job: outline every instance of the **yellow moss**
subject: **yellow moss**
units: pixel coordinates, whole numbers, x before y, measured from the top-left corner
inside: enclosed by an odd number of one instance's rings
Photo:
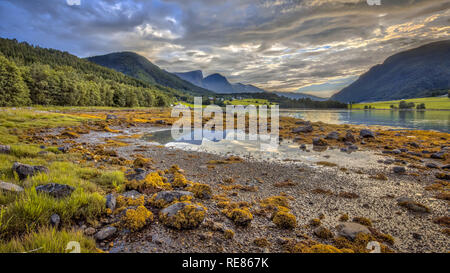
[[[169,217],[169,216],[161,211],[159,215],[159,218],[163,224],[178,229],[187,229],[196,227],[204,220],[206,213],[206,208],[200,204],[195,205],[189,202],[182,202],[185,204],[184,208],[180,210],[174,215]],[[202,208],[204,209],[200,209],[199,206]]]
[[[131,230],[132,231],[136,231],[140,229],[145,226],[148,222],[153,220],[153,216],[152,212],[148,210],[143,206],[139,206],[135,209],[128,209],[123,217],[123,226]]]
[[[119,133],[122,131],[118,130],[114,130],[112,129],[108,126],[104,126],[104,131],[112,133]]]
[[[150,204],[155,207],[158,208],[164,208],[169,206],[175,203],[180,202],[187,202],[192,200],[194,198],[190,195],[184,195],[182,196],[178,199],[176,199],[169,203],[170,202],[167,202],[163,199],[156,200],[157,193],[155,193],[150,200]]]
[[[167,183],[167,179],[163,177],[160,176],[159,172],[153,172],[149,174],[148,174],[144,180],[140,181],[128,181],[127,186],[128,188],[135,189],[148,194],[153,193],[164,190],[171,190],[172,188],[171,184]]]
[[[106,142],[105,148],[106,147],[122,147],[129,146],[129,144],[124,142],[117,141],[112,139],[108,139]]]
[[[296,227],[297,223],[295,215],[292,214],[292,213],[284,211],[279,211],[275,213],[272,220],[277,226],[281,228],[292,229]]]
[[[193,183],[193,184],[186,188],[186,190],[192,192],[196,198],[207,198],[211,197],[212,193],[211,187],[209,185],[200,183]]]
[[[307,252],[310,253],[344,253],[343,251],[331,245],[321,244],[318,244],[311,246]],[[346,251],[348,251],[347,249]]]
[[[289,208],[288,198],[285,196],[273,196],[263,200],[260,202],[260,206],[264,209],[273,210],[278,210],[279,208],[280,207]]]
[[[120,194],[117,198],[117,207],[120,208],[124,208],[132,206],[144,206],[146,202],[145,200],[145,196],[143,195],[139,197],[134,199],[132,198],[125,197],[121,195]]]
[[[133,167],[136,168],[141,168],[149,166],[151,162],[151,159],[149,159],[141,157],[137,157],[133,162]]]
[[[68,130],[67,130],[62,133],[61,134],[60,136],[64,138],[68,138],[75,139],[80,137],[78,133]]]
[[[231,208],[222,210],[223,213],[237,225],[244,226],[245,226],[249,225],[253,218],[253,216],[250,211],[247,207],[242,207],[244,208]]]
[[[265,238],[256,238],[253,242],[256,246],[261,247],[266,247],[270,246],[270,242]]]
[[[342,214],[339,219],[340,221],[345,222],[349,220],[349,218],[348,214]]]
[[[233,239],[234,235],[235,235],[234,231],[230,229],[226,229],[224,232],[224,234],[225,238],[229,239]]]
[[[313,226],[320,226],[321,224],[321,223],[320,219],[316,218],[314,220],[313,218],[310,222],[310,225]]]
[[[174,179],[172,183],[173,186],[176,187],[185,187],[193,183],[188,180],[187,180],[185,176],[177,171],[175,171],[174,174]],[[171,168],[172,169],[168,171],[170,171],[173,169]]]
[[[353,219],[353,223],[354,222],[367,226],[371,227],[372,225],[372,223],[370,219],[363,217],[354,217]]]
[[[372,241],[378,241],[376,237],[371,234],[358,233],[354,241],[351,241],[343,237],[336,237],[334,240],[334,245],[338,248],[352,249],[355,253],[367,253],[371,251],[367,248],[368,243]],[[384,253],[392,253],[393,251],[385,245],[380,243],[381,252]]]

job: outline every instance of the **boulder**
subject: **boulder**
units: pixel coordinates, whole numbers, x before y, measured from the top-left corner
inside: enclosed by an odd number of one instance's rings
[[[339,134],[337,131],[332,131],[334,132],[330,132],[325,138],[327,139],[334,140],[338,140],[340,135]]]
[[[439,151],[441,152],[437,152],[432,154],[431,155],[430,157],[434,159],[446,159],[446,152],[444,151]]]
[[[360,132],[360,136],[363,138],[375,138],[375,136],[374,132],[368,129],[362,129]]]
[[[351,240],[354,240],[359,233],[367,234],[371,234],[370,230],[365,226],[357,223],[350,222],[342,223],[341,224],[337,226],[338,233],[339,235]]]
[[[115,234],[117,230],[115,227],[111,226],[108,226],[101,229],[101,230],[96,233],[94,237],[98,240],[101,241],[109,238]]]
[[[314,129],[313,129],[312,125],[308,125],[304,126],[301,126],[296,128],[292,130],[292,133],[308,133],[313,132]]]
[[[136,168],[133,173],[129,174],[126,175],[126,179],[130,181],[137,180],[135,181],[140,181],[145,179],[148,173],[147,171],[141,168]]]
[[[116,198],[114,194],[108,194],[106,197],[106,207],[107,209],[111,209],[113,212],[116,207]]]
[[[62,198],[70,196],[75,189],[75,188],[68,185],[59,184],[55,183],[49,183],[49,184],[37,186],[36,189],[37,192],[47,194],[55,198]]]
[[[406,173],[406,168],[401,166],[397,166],[393,167],[393,172],[398,174],[402,174]]]
[[[160,191],[162,192],[158,192],[155,197],[155,201],[163,200],[167,203],[171,203],[176,200],[180,200],[181,197],[186,196],[193,196],[194,194],[190,192],[186,191]]]
[[[11,151],[11,147],[8,145],[0,145],[0,154],[9,154]]]
[[[206,212],[204,208],[198,205],[192,203],[184,202],[179,202],[172,205],[161,210],[159,216],[161,222],[166,226],[178,229],[190,229],[198,227],[202,223],[205,218]]]
[[[314,138],[313,141],[313,145],[316,146],[327,146],[328,144],[324,139],[320,138]]]
[[[428,168],[437,169],[440,167],[436,164],[431,162],[432,163],[427,163],[425,166]]]
[[[351,131],[347,131],[347,132],[344,138],[344,142],[346,142],[355,143],[356,141],[355,137],[354,136]]]
[[[5,182],[1,182],[0,180],[0,191],[17,192],[23,192],[24,190],[23,188],[15,184]]]
[[[397,200],[398,205],[404,207],[409,210],[413,212],[422,213],[430,213],[430,209],[424,205],[414,201],[413,199],[406,197],[402,197],[398,199]]]
[[[20,180],[21,178],[21,180],[25,179],[30,176],[30,177],[36,174],[41,172],[48,173],[48,168],[43,166],[33,166],[25,164],[22,164],[18,162],[15,162],[13,165],[12,170],[18,174]]]
[[[130,190],[132,191],[128,191],[121,194],[123,197],[127,198],[136,199],[144,195],[135,190]]]

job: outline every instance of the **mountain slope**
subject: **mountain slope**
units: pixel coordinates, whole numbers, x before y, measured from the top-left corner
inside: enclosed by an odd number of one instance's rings
[[[101,56],[88,57],[87,60],[102,66],[107,67],[148,83],[158,84],[195,95],[207,95],[212,94],[212,92],[181,79],[175,75],[159,68],[144,57],[132,52],[121,52],[117,53],[113,53]]]
[[[273,92],[276,94],[280,96],[286,97],[292,99],[297,99],[295,100],[302,99],[306,99],[308,98],[315,101],[324,101],[328,100],[328,99],[315,96],[307,94],[302,93],[290,92]]]
[[[386,59],[383,64],[374,66],[366,73],[360,76],[359,79],[330,98],[343,102],[352,102],[375,101],[403,99],[421,97],[427,96],[432,90],[450,89],[450,40],[432,43],[413,49],[396,54]]]

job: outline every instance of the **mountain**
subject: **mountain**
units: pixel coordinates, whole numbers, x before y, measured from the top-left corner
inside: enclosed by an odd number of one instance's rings
[[[272,92],[280,96],[286,97],[292,99],[297,99],[295,100],[302,99],[306,99],[308,98],[315,101],[324,101],[328,100],[327,98],[323,98],[307,94],[302,93],[290,92]]]
[[[220,74],[216,73],[203,78],[203,72],[199,70],[195,71],[185,72],[179,72],[173,73],[182,79],[191,83],[197,86],[202,87],[220,94],[246,93],[254,93],[267,92],[252,85],[246,85],[241,83],[233,84],[230,83],[227,78]]]
[[[173,74],[161,69],[146,58],[133,52],[121,52],[117,53],[113,53],[101,56],[88,57],[87,60],[102,66],[113,69],[124,74],[151,84],[157,84],[194,95],[209,95],[214,93],[210,91],[195,85],[189,82],[184,80]]]
[[[422,97],[425,97],[435,90],[450,89],[450,40],[432,43],[413,49],[396,54],[386,59],[383,64],[377,65],[373,67],[367,72],[360,76],[358,80],[331,97],[332,100],[337,100],[343,102],[356,102],[393,100]]]
[[[145,107],[154,106],[167,106],[174,102],[176,97],[182,97],[182,93],[176,90],[158,85],[147,83],[118,72],[93,63],[66,52],[34,46],[24,42],[19,43],[16,39],[0,39],[0,106],[45,105],[76,106],[105,106],[128,107],[141,106]]]

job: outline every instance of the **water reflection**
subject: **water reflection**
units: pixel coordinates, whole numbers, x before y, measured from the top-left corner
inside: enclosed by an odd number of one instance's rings
[[[416,111],[362,110],[280,110],[280,115],[300,118],[314,122],[321,121],[325,123],[336,124],[357,124],[376,125],[427,130],[435,130],[450,133],[450,111]]]

